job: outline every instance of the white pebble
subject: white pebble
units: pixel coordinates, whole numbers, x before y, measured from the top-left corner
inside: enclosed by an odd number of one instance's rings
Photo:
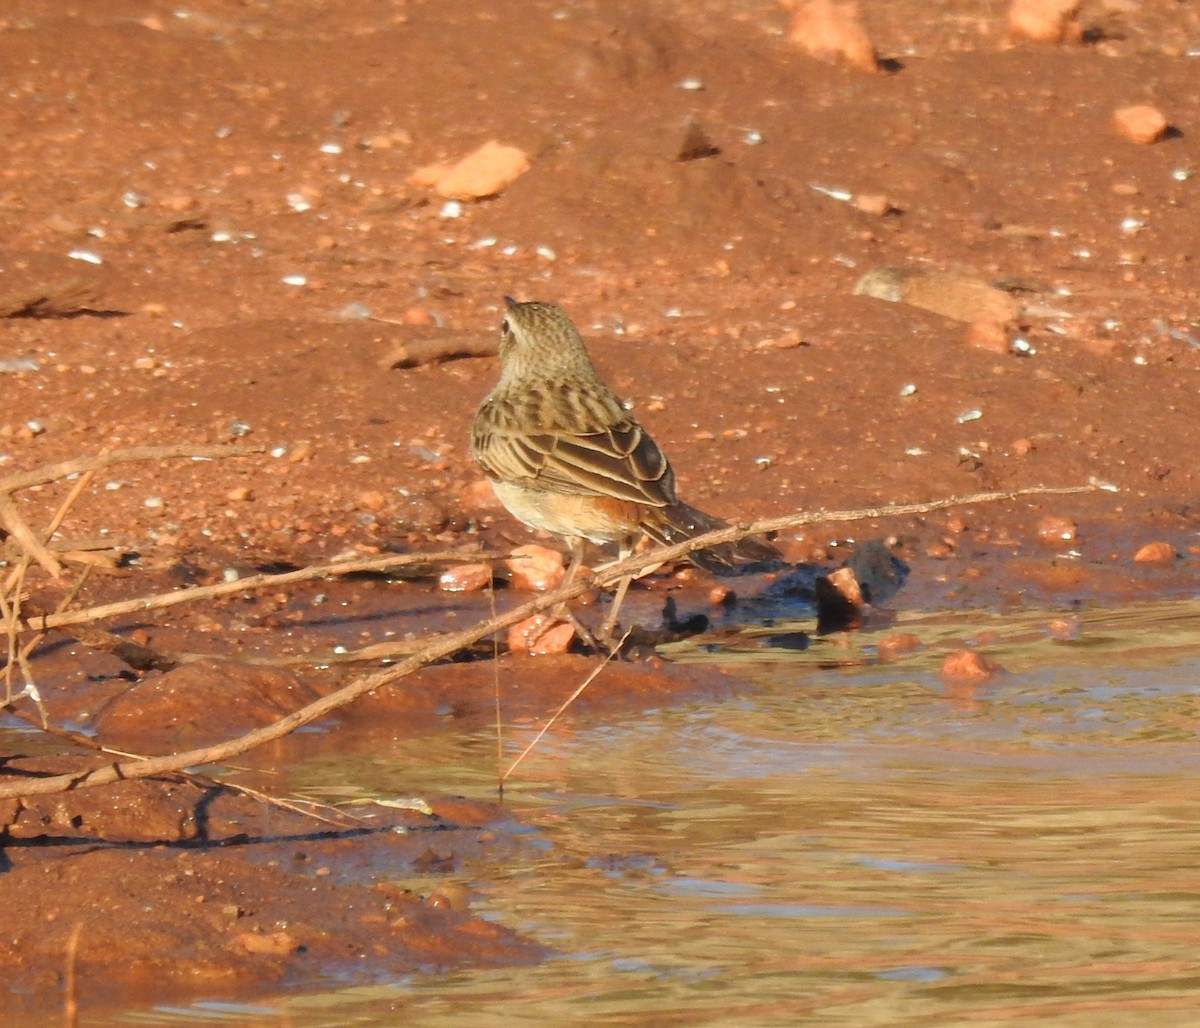
[[[303,286],[307,284],[307,280],[306,276],[300,274],[286,275],[282,278],[282,282],[287,285],[294,286]]]
[[[70,259],[74,259],[86,262],[95,265],[99,265],[103,263],[102,258],[97,254],[91,251],[83,250],[72,250],[67,255]]]

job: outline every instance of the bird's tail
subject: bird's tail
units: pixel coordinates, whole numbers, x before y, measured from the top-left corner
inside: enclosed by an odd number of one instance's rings
[[[648,511],[641,526],[650,538],[661,545],[672,545],[718,529],[730,527],[728,523],[683,503],[667,507],[653,508]],[[781,559],[781,553],[766,540],[758,536],[748,536],[735,542],[721,544],[691,553],[689,558],[706,570],[718,573],[742,563],[758,561],[777,561]]]

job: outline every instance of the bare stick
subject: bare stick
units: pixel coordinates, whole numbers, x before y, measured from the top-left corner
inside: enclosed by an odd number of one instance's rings
[[[406,566],[496,559],[507,555],[490,552],[439,551],[425,554],[397,554],[340,561],[278,574],[258,574],[234,581],[179,590],[110,603],[91,608],[28,618],[21,630],[41,630],[91,622],[129,613],[139,613],[163,609],[180,604],[216,598],[237,593],[288,585],[311,580],[363,572],[383,572]]]
[[[436,638],[423,650],[388,668],[370,673],[272,723],[225,742],[198,749],[138,761],[108,764],[88,771],[5,783],[0,775],[0,800],[102,785],[126,779],[147,777],[194,766],[222,761],[283,736],[330,713],[370,691],[400,679],[426,665],[449,656],[480,639],[566,601],[594,587],[608,585],[652,565],[683,557],[689,552],[754,534],[820,521],[847,521],[925,512],[967,504],[989,502],[1029,495],[1081,493],[1097,488],[1089,486],[1061,488],[1034,487],[1010,492],[981,493],[918,504],[893,505],[856,512],[809,512],[758,521],[745,527],[729,526],[668,547],[660,547],[615,563],[595,574],[579,576],[576,580],[504,613],[463,630]]]
[[[0,491],[0,524],[7,530],[22,552],[37,562],[56,580],[60,577],[62,569],[61,564],[44,546],[20,515],[9,493]],[[10,573],[9,582],[14,578]]]
[[[447,336],[433,338],[405,340],[393,348],[380,364],[387,368],[408,368],[465,357],[494,356],[498,351],[498,342],[493,337],[461,336]],[[373,319],[391,324],[401,324],[388,319],[377,318]]]

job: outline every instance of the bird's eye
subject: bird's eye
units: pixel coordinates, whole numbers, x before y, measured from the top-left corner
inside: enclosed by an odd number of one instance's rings
[[[506,318],[501,321],[500,330],[501,334],[508,334],[510,330],[509,320]]]

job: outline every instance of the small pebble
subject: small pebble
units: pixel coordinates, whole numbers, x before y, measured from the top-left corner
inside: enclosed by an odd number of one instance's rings
[[[1077,641],[1080,635],[1080,625],[1077,618],[1070,617],[1061,617],[1051,621],[1048,627],[1049,633],[1052,638],[1062,641]]]
[[[839,3],[828,0],[809,0],[796,9],[787,36],[789,42],[819,60],[845,64],[862,71],[871,72],[878,70],[878,60],[875,49],[862,22],[858,4],[853,2]]]
[[[1080,5],[1080,0],[1013,0],[1008,13],[1009,28],[1012,35],[1043,43],[1079,43],[1082,39],[1082,28],[1076,18]]]
[[[409,183],[424,188],[432,188],[440,195],[452,201],[470,201],[498,195],[531,167],[528,155],[518,148],[490,140],[455,163],[437,163],[420,168],[410,176]],[[443,207],[442,217],[458,217]]]
[[[439,575],[439,588],[446,592],[457,592],[478,591],[486,588],[492,583],[492,569],[490,564],[482,563],[467,563],[448,568]]]
[[[1022,457],[1026,456],[1035,449],[1035,445],[1033,441],[1025,436],[1016,440],[1009,446],[1013,456]]]
[[[383,492],[375,490],[370,490],[360,493],[356,499],[356,506],[361,510],[376,512],[383,510],[387,502],[386,496]]]
[[[575,637],[574,627],[569,623],[555,623],[555,619],[545,613],[540,613],[523,622],[511,626],[508,631],[508,642],[510,651],[514,653],[523,653],[533,656],[566,653]]]
[[[1148,105],[1135,105],[1121,108],[1115,111],[1112,118],[1113,125],[1117,132],[1129,140],[1141,144],[1152,144],[1164,136],[1169,126],[1166,117],[1155,107]]]
[[[903,654],[920,649],[921,645],[920,638],[914,634],[902,633],[893,633],[880,640],[877,646],[877,651],[881,661],[888,661],[893,660]]]
[[[504,562],[509,571],[512,584],[517,587],[540,592],[550,591],[561,585],[565,577],[562,554],[555,550],[535,544],[527,544],[513,549],[513,555]]]
[[[1009,349],[1009,342],[1008,335],[1003,326],[992,322],[976,321],[968,324],[964,334],[964,340],[969,346],[994,353],[1006,353]]]
[[[970,681],[981,681],[993,677],[1003,670],[1000,665],[974,650],[964,649],[947,655],[943,661],[940,673],[943,680]]]
[[[1036,527],[1036,535],[1042,542],[1052,545],[1075,541],[1077,537],[1077,524],[1069,518],[1051,515],[1041,518]]]
[[[1172,545],[1164,541],[1154,541],[1141,546],[1134,555],[1133,559],[1136,563],[1160,565],[1168,565],[1174,563],[1176,556],[1176,551]]]

